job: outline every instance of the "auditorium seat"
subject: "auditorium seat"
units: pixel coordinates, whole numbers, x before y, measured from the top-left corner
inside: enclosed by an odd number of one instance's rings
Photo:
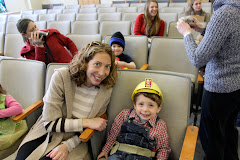
[[[119,31],[124,35],[130,35],[131,33],[131,22],[129,21],[103,21],[102,23],[101,21],[100,28],[100,33],[102,37],[102,39],[103,39],[105,35],[111,35],[118,31]]]
[[[47,28],[52,28],[56,29],[62,34],[66,36],[67,34],[71,33],[71,22],[69,21],[50,21],[48,22],[47,23]]]
[[[115,12],[110,14],[108,13],[100,13],[98,17],[99,22],[106,21],[121,21],[121,14],[122,16],[121,12]]]
[[[71,33],[75,34],[88,35],[92,35],[99,34],[99,22],[97,21],[75,21],[71,24],[74,24],[72,25],[72,29]]]
[[[76,21],[93,21],[98,20],[98,15],[95,11],[95,13],[78,13],[76,16]]]
[[[72,34],[68,34],[67,37],[68,37],[74,42],[78,49],[79,50],[87,44],[92,42],[93,41],[101,41],[101,36],[100,34],[90,35],[86,35]]]

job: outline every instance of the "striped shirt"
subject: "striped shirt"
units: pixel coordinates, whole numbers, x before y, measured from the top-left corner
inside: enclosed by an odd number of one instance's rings
[[[74,98],[73,107],[72,111],[73,119],[69,119],[61,118],[57,119],[56,121],[44,122],[45,128],[46,128],[48,132],[78,132],[83,130],[82,123],[82,119],[88,117],[89,114],[91,110],[96,96],[99,89],[98,88],[94,86],[89,88],[84,85],[79,86],[81,87],[76,87],[75,95]],[[80,140],[77,134],[66,141],[61,142],[67,146],[69,152],[73,150],[75,147],[79,145],[81,141]]]

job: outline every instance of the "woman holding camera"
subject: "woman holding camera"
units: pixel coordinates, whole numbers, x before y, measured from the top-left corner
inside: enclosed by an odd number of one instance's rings
[[[40,34],[36,25],[32,20],[24,18],[25,19],[20,19],[17,24],[17,28],[18,30],[21,34],[26,45],[21,50],[21,56],[28,59],[36,60],[44,62],[47,64],[51,62],[64,63],[69,63],[72,59],[72,57],[76,54],[78,50],[76,46],[73,41],[69,38],[63,35],[57,30],[52,28],[48,29],[42,30],[44,32],[41,33]],[[65,47],[70,51],[72,55],[70,55],[68,51],[65,48]]]
[[[204,12],[202,8],[202,4],[201,0],[191,0],[191,2],[188,10],[185,12],[183,16],[193,15],[198,16],[200,16],[204,17],[204,22],[207,22],[208,23],[210,19],[210,15],[208,13]]]

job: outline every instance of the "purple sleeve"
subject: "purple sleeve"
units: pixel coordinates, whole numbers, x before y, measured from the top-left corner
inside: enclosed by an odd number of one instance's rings
[[[20,104],[12,97],[10,96],[6,96],[5,103],[5,107],[7,108],[0,110],[0,118],[9,117],[11,117],[22,113],[22,108]]]

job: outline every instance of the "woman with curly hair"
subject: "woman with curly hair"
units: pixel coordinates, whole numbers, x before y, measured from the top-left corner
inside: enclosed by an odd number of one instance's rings
[[[115,63],[115,56],[111,49],[110,45],[99,42],[92,42],[80,50],[77,55],[76,54],[67,68],[61,68],[55,71],[51,79],[49,87],[43,99],[44,103],[42,115],[40,117],[23,141],[18,150],[16,160],[29,159],[33,159],[48,160],[52,159],[57,160],[70,160],[86,158],[88,151],[87,143],[81,142],[78,135],[83,131],[84,128],[89,128],[100,131],[104,130],[107,125],[107,120],[98,117],[106,112],[107,106],[110,100],[112,89],[116,82],[117,74]]]
[[[134,26],[134,34],[137,35],[146,35],[147,37],[156,36],[164,36],[165,24],[165,22],[164,21],[160,19],[158,9],[158,4],[156,0],[147,0],[145,4],[144,10],[144,14],[140,14],[136,19]]]

